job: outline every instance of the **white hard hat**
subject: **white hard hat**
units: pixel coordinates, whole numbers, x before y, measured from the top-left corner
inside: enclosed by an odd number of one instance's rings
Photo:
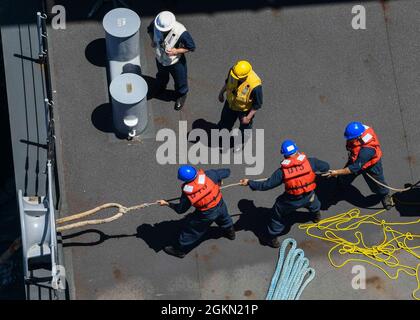
[[[176,21],[175,16],[172,12],[168,11],[161,11],[156,17],[154,21],[154,24],[157,29],[162,32],[166,32],[171,30],[172,29],[175,22]]]

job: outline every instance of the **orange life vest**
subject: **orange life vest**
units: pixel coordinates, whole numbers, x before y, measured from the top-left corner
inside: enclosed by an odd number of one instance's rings
[[[283,180],[285,185],[285,189],[286,193],[293,195],[300,195],[312,191],[317,187],[315,182],[316,176],[305,154],[301,153],[297,156],[295,156],[284,159],[281,164],[281,168],[283,173]]]
[[[354,163],[356,160],[362,147],[366,147],[371,148],[375,150],[375,155],[367,163],[363,165],[362,170],[370,167],[377,163],[381,158],[382,154],[382,150],[381,150],[379,141],[377,136],[373,129],[365,125],[365,130],[363,134],[358,138],[347,141],[346,148],[349,152],[349,159]]]
[[[200,169],[197,174],[196,178],[192,181],[184,184],[182,189],[184,193],[190,201],[193,206],[200,211],[205,211],[217,206],[222,198],[222,196],[219,185],[215,183],[209,178],[205,175],[204,171]]]

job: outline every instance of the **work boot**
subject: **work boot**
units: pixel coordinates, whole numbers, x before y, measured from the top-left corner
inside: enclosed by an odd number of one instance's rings
[[[179,258],[184,258],[186,254],[186,253],[173,247],[174,246],[167,246],[163,248],[163,250],[164,252],[170,255],[175,256]]]
[[[229,228],[224,230],[224,236],[230,240],[235,240],[236,236],[235,230],[233,226]]]
[[[279,248],[280,246],[280,244],[277,237],[273,238],[263,238],[262,240],[262,244],[269,246],[273,248]]]
[[[187,95],[186,94],[182,96],[177,99],[175,103],[174,108],[177,112],[178,111],[182,109],[185,103]]]
[[[381,201],[384,207],[384,209],[389,210],[395,205],[391,195],[387,194],[388,195],[385,195],[383,199]]]
[[[313,217],[312,222],[317,223],[321,220],[321,215],[320,211],[318,211],[314,213],[314,219]]]

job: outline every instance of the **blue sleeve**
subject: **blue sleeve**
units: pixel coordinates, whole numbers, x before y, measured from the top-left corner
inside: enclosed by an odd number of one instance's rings
[[[263,103],[263,95],[262,86],[260,85],[256,87],[255,87],[251,93],[250,97],[252,101],[252,108],[255,110],[257,110],[261,108]]]
[[[283,174],[281,169],[279,167],[271,176],[271,177],[264,181],[256,181],[250,180],[249,183],[249,187],[253,190],[263,191],[272,189],[282,184],[283,180]]]
[[[181,214],[185,213],[191,207],[191,203],[184,193],[183,192],[180,198],[179,203],[175,204],[176,203],[169,203],[169,207],[175,211],[176,213]]]
[[[196,47],[193,39],[188,31],[184,31],[180,37],[178,41],[178,45],[182,45],[182,47],[189,50],[190,51],[194,51]]]
[[[355,163],[351,163],[347,166],[352,173],[357,174],[361,171],[363,166],[375,155],[375,150],[372,148],[362,147],[357,158],[354,162]]]
[[[330,166],[327,162],[320,160],[316,158],[308,158],[308,160],[314,172],[320,172],[324,173],[329,171],[327,170],[330,170]]]
[[[214,183],[219,183],[224,179],[230,176],[231,171],[229,170],[231,169],[217,169],[213,170],[206,170],[205,173]]]

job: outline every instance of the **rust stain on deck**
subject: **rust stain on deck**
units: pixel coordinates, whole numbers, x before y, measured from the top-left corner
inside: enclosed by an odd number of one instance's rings
[[[311,240],[305,240],[300,242],[298,246],[300,248],[305,251],[308,251],[313,253],[316,252],[322,253],[323,251],[322,244],[320,241],[309,239]]]
[[[244,296],[248,298],[252,298],[254,295],[252,290],[245,290],[244,292]]]
[[[204,260],[202,261],[206,263],[209,262],[209,261],[211,257],[210,255],[205,254],[201,256],[201,259]]]
[[[376,290],[383,291],[384,291],[384,285],[383,281],[380,277],[376,276],[374,276],[366,279],[366,284],[369,286],[373,286]]]
[[[220,249],[216,246],[218,245],[213,245],[209,248],[214,252],[218,252],[219,250]]]
[[[122,271],[118,268],[114,267],[113,270],[113,276],[116,281],[122,281],[124,277]]]
[[[154,118],[154,122],[159,125],[167,125],[168,123],[168,121],[166,117],[162,116],[159,116]]]
[[[385,23],[388,23],[389,21],[389,5],[388,0],[379,0],[383,11]]]
[[[416,159],[415,157],[410,155],[411,156],[408,156],[405,158],[408,163],[412,165],[415,165],[416,163]]]

